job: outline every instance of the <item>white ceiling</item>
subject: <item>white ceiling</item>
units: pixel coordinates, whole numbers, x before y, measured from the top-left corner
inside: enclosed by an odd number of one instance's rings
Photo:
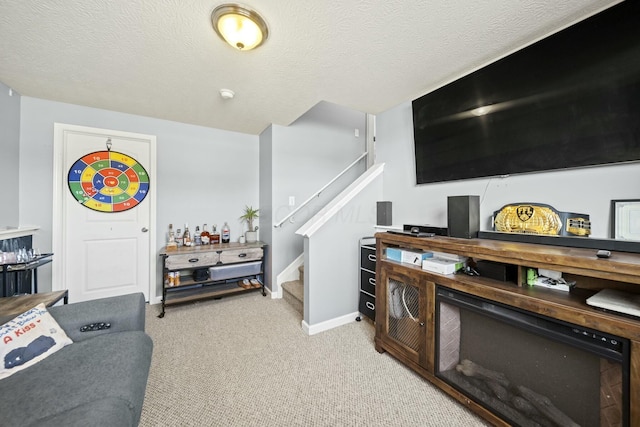
[[[618,2],[614,0],[249,0],[243,2],[263,15],[270,28],[269,40],[255,51],[240,52],[224,44],[211,29],[210,12],[225,0],[0,0],[0,81],[23,95],[257,135],[271,124],[288,125],[320,101],[326,101],[375,115],[407,100],[412,100],[486,63]],[[230,88],[237,94],[233,100],[223,100],[218,93],[221,88]]]

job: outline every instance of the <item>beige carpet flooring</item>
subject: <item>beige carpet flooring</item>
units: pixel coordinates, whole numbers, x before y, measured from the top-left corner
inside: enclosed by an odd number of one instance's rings
[[[154,342],[154,352],[140,426],[434,426],[487,426],[484,422],[462,406],[387,354],[376,353],[373,342],[374,328],[370,321],[356,322],[312,336],[305,335],[300,327],[301,316],[283,300],[273,300],[257,292],[168,308],[163,320],[156,317],[160,310],[160,305],[147,306],[146,328]]]

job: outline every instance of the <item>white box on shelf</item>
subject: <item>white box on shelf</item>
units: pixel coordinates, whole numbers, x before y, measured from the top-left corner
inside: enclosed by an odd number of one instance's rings
[[[421,266],[422,260],[430,258],[434,255],[430,252],[421,251],[415,250],[410,250],[395,248],[386,248],[386,255],[387,259],[393,260],[399,262],[411,264],[418,266]]]
[[[422,261],[422,269],[424,270],[441,274],[451,274],[456,272],[464,267],[464,262],[460,261],[455,261],[447,259],[437,258],[430,258]]]
[[[458,262],[464,262],[466,261],[466,257],[456,254],[452,254],[441,252],[433,252],[433,258],[436,258],[440,259],[453,261]]]

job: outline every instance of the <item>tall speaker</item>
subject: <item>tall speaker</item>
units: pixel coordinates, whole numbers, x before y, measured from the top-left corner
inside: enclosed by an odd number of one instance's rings
[[[377,225],[382,226],[392,226],[392,201],[377,201]]]
[[[448,208],[447,213],[449,237],[468,238],[477,238],[480,227],[479,204],[479,196],[474,196],[469,195],[465,196],[448,196]]]

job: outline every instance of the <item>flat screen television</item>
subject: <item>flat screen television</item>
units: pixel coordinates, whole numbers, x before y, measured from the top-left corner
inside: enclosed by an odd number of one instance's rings
[[[417,99],[412,102],[416,169],[417,184],[563,169],[640,160],[640,24],[640,2],[628,0],[550,36]]]

